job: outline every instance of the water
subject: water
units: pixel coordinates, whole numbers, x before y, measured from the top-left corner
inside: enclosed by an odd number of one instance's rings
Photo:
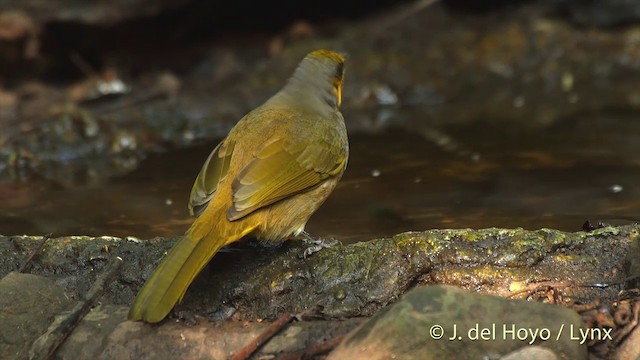
[[[350,242],[366,240],[412,230],[443,228],[523,227],[530,229],[545,227],[569,231],[579,230],[586,220],[620,224],[633,222],[640,218],[640,143],[634,134],[640,134],[640,123],[630,116],[595,114],[556,125],[535,128],[484,121],[471,126],[451,126],[435,129],[425,128],[416,130],[388,129],[377,134],[350,134],[351,150],[348,168],[339,186],[308,224],[307,229],[313,235]],[[140,237],[171,236],[183,233],[191,222],[186,209],[188,195],[194,178],[214,143],[197,147],[152,155],[135,171],[123,177],[110,179],[101,185],[67,188],[43,179],[32,179],[23,183],[0,184],[0,234],[104,235]]]

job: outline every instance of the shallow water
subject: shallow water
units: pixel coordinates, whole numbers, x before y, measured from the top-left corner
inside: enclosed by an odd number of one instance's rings
[[[532,229],[546,227],[569,231],[580,230],[585,220],[617,224],[635,222],[640,216],[640,142],[635,134],[640,134],[640,123],[631,116],[598,114],[545,127],[529,128],[501,123],[482,122],[471,126],[453,126],[435,129],[386,130],[376,134],[352,134],[349,166],[339,186],[308,224],[307,229],[313,235],[351,242],[386,236],[405,231],[444,228],[522,227]],[[146,238],[181,234],[190,225],[186,204],[192,182],[202,163],[215,143],[194,148],[177,150],[149,157],[133,172],[123,177],[108,180],[106,184],[67,189],[43,179],[0,185],[0,234],[108,235]]]

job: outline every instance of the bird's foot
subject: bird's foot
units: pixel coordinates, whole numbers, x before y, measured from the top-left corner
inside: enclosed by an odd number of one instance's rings
[[[173,319],[177,322],[181,322],[187,325],[188,326],[194,326],[198,323],[196,315],[194,312],[187,310],[179,310],[173,309],[170,316]]]
[[[303,241],[307,244],[307,248],[303,251],[302,257],[305,259],[315,253],[325,248],[328,248],[336,245],[341,244],[339,240],[333,239],[323,239],[319,238],[315,239],[309,234],[306,232],[302,232],[301,235]]]

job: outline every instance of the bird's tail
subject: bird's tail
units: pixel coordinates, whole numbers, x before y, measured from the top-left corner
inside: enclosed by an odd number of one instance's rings
[[[221,247],[237,240],[253,230],[252,228],[233,234],[222,233],[205,224],[198,218],[187,232],[173,247],[141,289],[130,309],[128,316],[129,320],[142,320],[149,323],[155,323],[164,319],[174,306],[181,301],[189,286],[198,274]]]

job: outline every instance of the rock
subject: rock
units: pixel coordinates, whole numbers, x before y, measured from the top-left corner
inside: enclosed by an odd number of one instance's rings
[[[500,360],[521,360],[525,359],[540,360],[557,360],[558,356],[551,350],[543,347],[537,346],[528,346],[514,351],[500,358]]]
[[[129,307],[114,305],[100,305],[93,309],[78,325],[56,353],[56,359],[62,360],[91,359],[225,359],[245,346],[269,326],[268,322],[248,322],[231,320],[211,322],[201,317],[196,317],[194,323],[175,321],[165,321],[159,326],[125,320]],[[304,321],[291,324],[279,334],[270,339],[260,351],[260,355],[269,358],[284,352],[293,353],[303,350],[320,342],[327,336],[339,336],[347,333],[363,322],[359,319],[350,319],[343,321]]]
[[[87,314],[78,325],[57,352],[57,357],[59,360],[70,359],[94,359],[104,352],[105,347],[115,330],[122,323],[126,320],[128,308],[123,306],[109,305],[98,305]]]
[[[57,303],[67,298],[84,299],[100,280],[116,256],[124,259],[118,278],[104,282],[100,303],[78,325],[56,354],[60,359],[85,358],[155,358],[224,358],[237,351],[265,329],[271,320],[285,312],[299,314],[313,320],[291,324],[262,348],[262,356],[272,356],[285,352],[298,355],[326,340],[334,340],[359,325],[364,317],[377,314],[375,320],[392,311],[413,314],[439,296],[449,299],[434,290],[430,298],[406,296],[404,302],[388,308],[413,287],[429,284],[449,284],[479,293],[545,300],[550,286],[561,300],[571,305],[572,299],[612,305],[625,285],[618,280],[629,278],[638,264],[639,225],[606,227],[587,232],[568,233],[546,229],[534,231],[520,229],[438,230],[411,232],[358,244],[332,246],[303,259],[305,244],[291,240],[277,249],[237,244],[235,251],[220,252],[192,285],[176,312],[196,321],[182,321],[173,316],[156,326],[126,321],[125,314],[139,288],[176,239],[158,238],[143,241],[133,238],[71,236],[49,239],[31,263],[31,272],[51,278],[10,273],[40,244],[41,237],[27,236],[0,237],[0,275],[9,274],[0,283],[0,342],[0,358],[23,358],[35,346],[30,344],[46,330],[55,328],[56,323],[50,326],[54,315],[64,315],[67,307]],[[491,307],[480,301],[468,319],[455,319],[459,330],[468,326],[482,316],[496,324],[511,323],[520,326],[555,329],[550,321],[565,321],[554,312],[572,313],[557,306],[470,296],[467,292],[446,287],[429,287],[418,290],[437,289],[460,301],[451,306],[467,309],[476,304],[466,298],[487,300]],[[547,346],[550,342],[530,344],[526,341],[497,348],[478,340],[479,350],[504,355],[523,346],[542,345],[561,357],[573,347],[555,348]],[[424,330],[408,322],[419,341],[407,342],[407,346],[420,345]],[[231,314],[228,321],[211,321],[223,310]],[[577,285],[595,283],[618,284],[602,289]],[[625,354],[637,352],[632,339],[626,341]],[[425,322],[429,317],[421,315],[410,321]],[[542,291],[534,286],[542,279],[549,280],[542,283]],[[369,326],[378,330],[380,323],[371,322]],[[529,314],[525,320],[516,317]],[[599,328],[597,322],[588,327]]]
[[[583,26],[603,26],[607,27],[638,22],[640,19],[640,3],[636,1],[624,0],[545,0],[541,2],[550,3],[558,7],[560,11],[568,16],[571,21]]]
[[[72,0],[68,0],[52,2],[43,2],[35,0],[10,0],[3,1],[0,7],[0,12],[11,9],[23,11],[30,14],[40,23],[55,21],[64,22],[75,22],[102,25],[110,25],[136,17],[154,16],[165,11],[171,11],[189,0],[164,0],[160,1],[138,0],[99,2],[87,2]]]
[[[236,244],[241,251],[219,253],[196,279],[177,309],[203,315],[215,313],[225,306],[231,306],[238,310],[236,316],[246,319],[271,318],[283,312],[296,313],[314,311],[323,318],[334,319],[372,315],[393,302],[414,286],[428,284],[448,284],[487,294],[508,296],[522,290],[519,296],[545,297],[544,291],[523,291],[542,279],[579,284],[598,283],[613,283],[631,275],[626,269],[633,269],[640,258],[635,247],[639,237],[640,225],[602,228],[589,232],[568,233],[547,229],[529,231],[521,229],[441,230],[402,233],[390,238],[376,239],[367,242],[329,247],[305,259],[301,256],[307,247],[302,242],[290,241],[275,249]],[[120,279],[109,286],[101,301],[106,304],[130,304],[138,290],[176,239],[158,238],[145,241],[131,241],[108,237],[76,237],[51,238],[32,264],[32,273],[55,276],[68,293],[78,297],[83,296],[111,257],[118,256],[125,259]],[[26,257],[38,245],[39,237],[0,237],[0,275],[15,268],[14,260]],[[559,289],[564,299],[578,298],[584,301],[615,298],[621,287],[613,286],[604,289],[576,286],[566,286]]]
[[[63,290],[51,280],[41,276],[11,272],[0,280],[0,359],[22,359],[27,358],[32,342],[47,330],[55,315],[69,306],[73,303],[65,294]]]
[[[620,346],[615,353],[612,358],[618,360],[640,359],[640,325],[636,324],[634,330],[628,335],[624,341]]]
[[[570,338],[581,330],[581,319],[574,311],[547,304],[503,299],[497,297],[473,294],[451,286],[427,286],[413,290],[405,295],[402,300],[379,313],[351,333],[329,357],[329,359],[440,359],[467,358],[471,359],[492,358],[509,354],[520,349],[528,354],[539,353],[538,350],[529,349],[528,345],[535,344],[550,350],[561,358],[572,359],[587,359],[587,346]]]
[[[240,322],[224,322],[220,324],[213,324],[205,321],[201,324],[191,326],[183,323],[167,321],[160,326],[149,325],[141,322],[123,321],[129,308],[121,307],[103,307],[81,323],[57,354],[60,359],[227,359],[231,353],[239,349],[266,328],[268,324],[249,324],[245,326]],[[108,328],[98,332],[94,338],[91,331],[99,328],[101,324],[106,324]]]

